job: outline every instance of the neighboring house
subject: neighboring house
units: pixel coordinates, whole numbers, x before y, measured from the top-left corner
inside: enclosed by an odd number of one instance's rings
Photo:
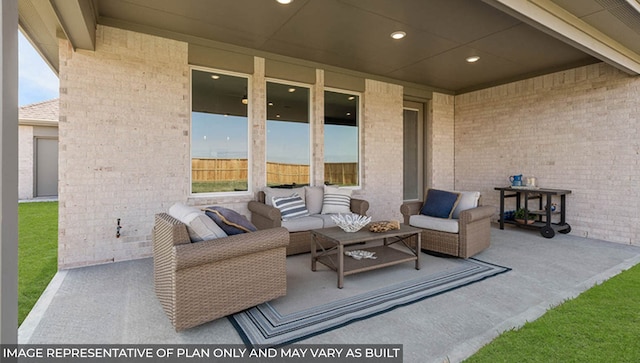
[[[19,199],[25,200],[46,197],[57,197],[58,193],[58,128],[59,98],[47,101],[26,105],[19,108]]]
[[[325,184],[332,126],[351,126],[349,145],[356,144],[357,161],[337,155],[334,160],[357,165],[358,180],[353,194],[369,201],[373,220],[401,219],[399,208],[404,200],[421,198],[423,187],[481,191],[483,205],[499,205],[495,187],[507,185],[509,175],[535,176],[542,187],[570,189],[566,212],[573,234],[640,246],[638,216],[640,175],[639,154],[640,54],[638,34],[612,16],[587,18],[580,10],[582,2],[568,1],[565,9],[552,2],[457,1],[453,2],[294,1],[288,9],[272,1],[255,1],[253,7],[236,1],[125,2],[107,1],[43,2],[21,0],[20,24],[60,76],[59,268],[67,268],[150,256],[153,218],[179,200],[194,205],[222,204],[248,215],[246,205],[267,183],[271,153],[287,154],[270,148],[276,136],[297,158],[295,163],[308,166],[310,185]],[[333,118],[327,106],[334,93],[355,102],[356,120]],[[279,105],[271,97],[290,101],[305,112],[289,116],[287,124],[272,123],[284,114],[271,112]],[[404,43],[393,43],[388,34],[398,26],[409,33]],[[225,165],[237,164],[228,171],[215,166],[213,159],[224,159]],[[592,11],[610,14],[594,1],[589,1]],[[463,59],[475,53],[481,60],[469,65]],[[286,137],[300,126],[304,137]],[[307,146],[303,153],[294,148],[303,140]],[[640,14],[631,8],[631,18],[640,20]],[[610,23],[606,28],[597,22],[605,17]],[[116,237],[117,220],[124,227]],[[222,182],[233,179],[238,183],[223,186]],[[621,28],[629,34],[614,34]]]

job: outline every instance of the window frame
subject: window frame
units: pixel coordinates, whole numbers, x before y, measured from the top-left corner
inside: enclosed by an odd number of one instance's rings
[[[189,66],[189,104],[190,108],[189,113],[189,153],[188,157],[189,163],[189,198],[204,198],[234,196],[244,196],[253,194],[252,171],[253,158],[252,147],[252,131],[253,119],[251,110],[252,100],[252,75],[248,74],[207,67],[197,66]],[[199,193],[193,193],[193,172],[192,168],[193,150],[192,140],[193,136],[193,71],[200,71],[210,73],[243,78],[247,80],[247,99],[248,97],[247,111],[247,191],[242,191],[211,192]]]
[[[326,105],[324,94],[326,91],[348,95],[358,96],[357,115],[358,139],[358,155],[357,159],[358,165],[358,180],[357,185],[345,186],[341,186],[339,187],[355,190],[361,190],[363,182],[363,129],[363,109],[362,92],[329,87],[323,87],[323,114],[325,117],[324,112]],[[326,162],[325,157],[326,153],[325,144],[326,135],[325,130],[326,125],[323,117],[322,124],[323,122],[323,169]]]

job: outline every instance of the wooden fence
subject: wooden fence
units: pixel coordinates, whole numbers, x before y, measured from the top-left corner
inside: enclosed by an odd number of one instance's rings
[[[192,158],[192,182],[220,181],[246,181],[248,177],[248,161],[245,159],[208,159]],[[278,163],[267,162],[267,185],[292,184],[308,184],[310,180],[309,169],[309,165]],[[325,163],[325,183],[344,185],[357,185],[358,181],[358,167],[357,163]]]

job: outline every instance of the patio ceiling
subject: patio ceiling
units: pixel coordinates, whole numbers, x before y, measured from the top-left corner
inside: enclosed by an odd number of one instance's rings
[[[55,0],[49,1],[19,0],[20,26],[56,71],[58,67],[56,36],[67,37],[75,48],[92,49],[95,45],[95,24],[103,24],[183,40],[197,39],[238,51],[278,55],[374,75],[380,77],[425,85],[453,93],[460,93],[599,61],[605,61],[631,74],[640,74],[640,3],[636,0],[303,0],[294,0],[290,5],[280,5],[274,0]],[[392,40],[389,34],[398,30],[407,32],[406,39]],[[481,57],[477,63],[469,64],[464,59],[473,55]]]

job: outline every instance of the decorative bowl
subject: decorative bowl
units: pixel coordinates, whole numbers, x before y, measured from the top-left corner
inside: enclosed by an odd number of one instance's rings
[[[346,232],[356,232],[366,225],[371,221],[371,217],[364,216],[357,214],[339,214],[337,215],[331,215],[332,220],[343,230]]]

